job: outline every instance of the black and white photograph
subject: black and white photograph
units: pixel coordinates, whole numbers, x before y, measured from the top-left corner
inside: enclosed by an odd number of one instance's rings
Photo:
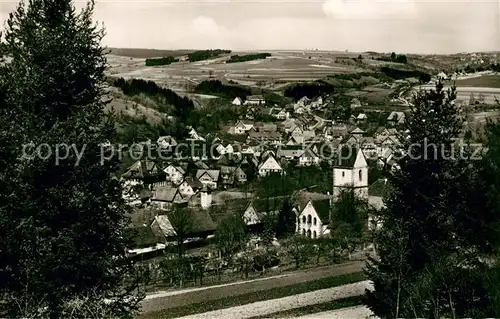
[[[4,0],[0,1],[0,299],[0,318],[131,319],[265,319],[500,318],[500,0]]]

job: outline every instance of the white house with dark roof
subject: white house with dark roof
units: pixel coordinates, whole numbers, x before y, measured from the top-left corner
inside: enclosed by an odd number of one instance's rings
[[[341,149],[335,162],[334,161],[333,176],[333,196],[338,197],[342,189],[354,189],[357,196],[363,199],[367,199],[368,195],[368,166],[365,157],[361,149],[348,146],[346,146]]]
[[[185,171],[182,167],[171,164],[170,164],[163,170],[166,174],[166,180],[171,182],[176,185],[177,185],[182,182],[183,179],[186,172]]]
[[[258,174],[261,176],[266,176],[272,173],[283,173],[283,170],[280,164],[273,155],[270,155],[265,158],[258,167]]]
[[[298,166],[306,166],[319,165],[320,161],[320,157],[311,149],[310,148],[306,148],[304,152],[299,158]]]
[[[392,112],[391,112],[387,119],[387,123],[391,125],[399,125],[404,123],[405,119],[405,113],[403,112],[398,112],[394,111]]]
[[[197,179],[206,186],[211,189],[215,189],[217,188],[217,184],[219,180],[220,171],[218,170],[209,170],[201,169],[196,171],[196,179]]]
[[[243,103],[242,99],[239,97],[234,97],[236,98],[232,101],[232,105],[234,105],[241,106]]]
[[[300,212],[297,217],[296,226],[296,232],[308,238],[317,238],[329,234],[330,232],[329,227],[331,206],[330,199],[323,199],[321,200],[309,200],[304,207],[300,208]]]

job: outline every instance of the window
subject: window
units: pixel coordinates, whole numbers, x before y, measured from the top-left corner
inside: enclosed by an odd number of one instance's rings
[[[359,170],[359,180],[362,181],[362,170]]]
[[[345,173],[346,172],[342,171],[342,177],[345,177]]]
[[[308,230],[307,233],[307,237],[310,238],[312,237],[311,234],[312,236],[311,231],[312,230]]]
[[[298,217],[297,222],[300,226],[300,218],[299,219]]]
[[[312,216],[309,214],[307,217],[307,223],[310,224],[311,224]]]
[[[305,229],[302,229],[302,235],[305,236],[306,234],[306,233]]]
[[[304,215],[302,218],[302,221],[305,225],[306,221],[306,217]]]
[[[316,225],[317,221],[317,220],[315,217],[313,220],[313,225]]]
[[[315,230],[313,233],[313,238],[317,238],[317,234]]]

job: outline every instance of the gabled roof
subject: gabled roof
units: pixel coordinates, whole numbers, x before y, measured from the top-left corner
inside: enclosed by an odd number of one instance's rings
[[[129,178],[134,178],[141,179],[150,176],[157,175],[158,173],[158,169],[155,163],[151,161],[147,160],[139,160],[129,167],[126,172],[122,175],[122,177]]]
[[[202,189],[204,185],[196,178],[194,178],[190,176],[189,176],[185,178],[183,182],[185,182],[194,189]]]
[[[313,201],[328,200],[334,198],[332,197],[334,196],[321,193],[311,192],[310,192],[302,190],[298,191],[292,195],[292,200],[295,205],[298,209],[300,213],[305,207],[309,201]]]
[[[330,200],[328,199],[324,199],[322,200],[318,200],[312,201],[313,206],[316,212],[321,220],[322,223],[325,224],[329,223],[330,219],[330,208],[331,210],[330,204]]]
[[[341,148],[336,160],[334,163],[334,167],[343,168],[353,168],[356,161],[357,155],[359,150],[357,148],[346,146],[345,146]]]
[[[260,170],[262,166],[264,166],[267,162],[272,161],[276,162],[281,169],[281,165],[277,159],[271,154],[272,155],[267,156],[261,163],[258,167],[258,170]]]
[[[212,170],[200,169],[202,170],[197,170],[196,174],[196,178],[199,179],[203,176],[207,175],[214,181],[218,181],[220,172],[219,170]]]
[[[158,187],[153,194],[152,200],[154,201],[169,202],[181,202],[184,200],[181,193],[179,192],[178,188],[170,187]]]
[[[350,133],[353,134],[363,134],[366,132],[361,129],[357,127],[358,128],[356,128]]]
[[[389,121],[398,121],[402,119],[405,115],[403,112],[399,112],[393,111],[393,113],[392,111],[387,119]]]
[[[312,149],[308,148],[306,148],[304,152],[300,157],[305,158],[317,158],[318,156]]]

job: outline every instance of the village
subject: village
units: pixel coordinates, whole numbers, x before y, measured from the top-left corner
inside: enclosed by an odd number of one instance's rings
[[[150,242],[142,242],[140,247],[131,247],[129,254],[140,254],[163,249],[175,238],[175,228],[169,220],[169,213],[176,207],[188,207],[198,221],[188,238],[211,238],[217,229],[217,222],[224,217],[211,215],[212,207],[230,207],[225,214],[243,214],[248,226],[258,230],[262,215],[278,212],[283,204],[283,196],[274,200],[271,208],[263,203],[270,200],[252,193],[249,185],[272,176],[285,176],[300,168],[314,167],[332,177],[330,190],[324,193],[306,189],[296,189],[289,194],[296,217],[296,232],[313,239],[327,235],[333,202],[341,189],[351,187],[356,188],[356,194],[376,209],[380,209],[383,204],[382,197],[387,179],[376,180],[371,183],[368,175],[369,167],[388,173],[398,169],[393,157],[398,145],[398,128],[404,122],[405,112],[391,112],[387,118],[385,127],[379,127],[373,136],[368,136],[362,127],[368,117],[362,112],[343,123],[334,123],[313,115],[311,111],[323,108],[329,101],[321,97],[312,100],[304,97],[288,109],[267,106],[262,96],[248,96],[245,101],[235,97],[233,105],[248,105],[248,118],[237,122],[226,130],[235,140],[222,140],[216,136],[201,136],[191,127],[187,141],[177,141],[171,136],[162,136],[155,142],[149,141],[143,144],[168,154],[169,160],[164,161],[141,159],[131,165],[121,177],[124,181],[124,197],[131,206],[135,207],[135,220],[145,210],[153,210],[154,214],[148,213],[151,219],[133,227],[144,227],[140,234],[150,233]],[[274,118],[275,123],[260,123],[252,121],[251,113],[257,110]],[[349,107],[354,110],[362,109],[360,101],[354,97]],[[339,157],[345,148],[349,154]],[[212,252],[204,257],[215,256],[218,252]]]

